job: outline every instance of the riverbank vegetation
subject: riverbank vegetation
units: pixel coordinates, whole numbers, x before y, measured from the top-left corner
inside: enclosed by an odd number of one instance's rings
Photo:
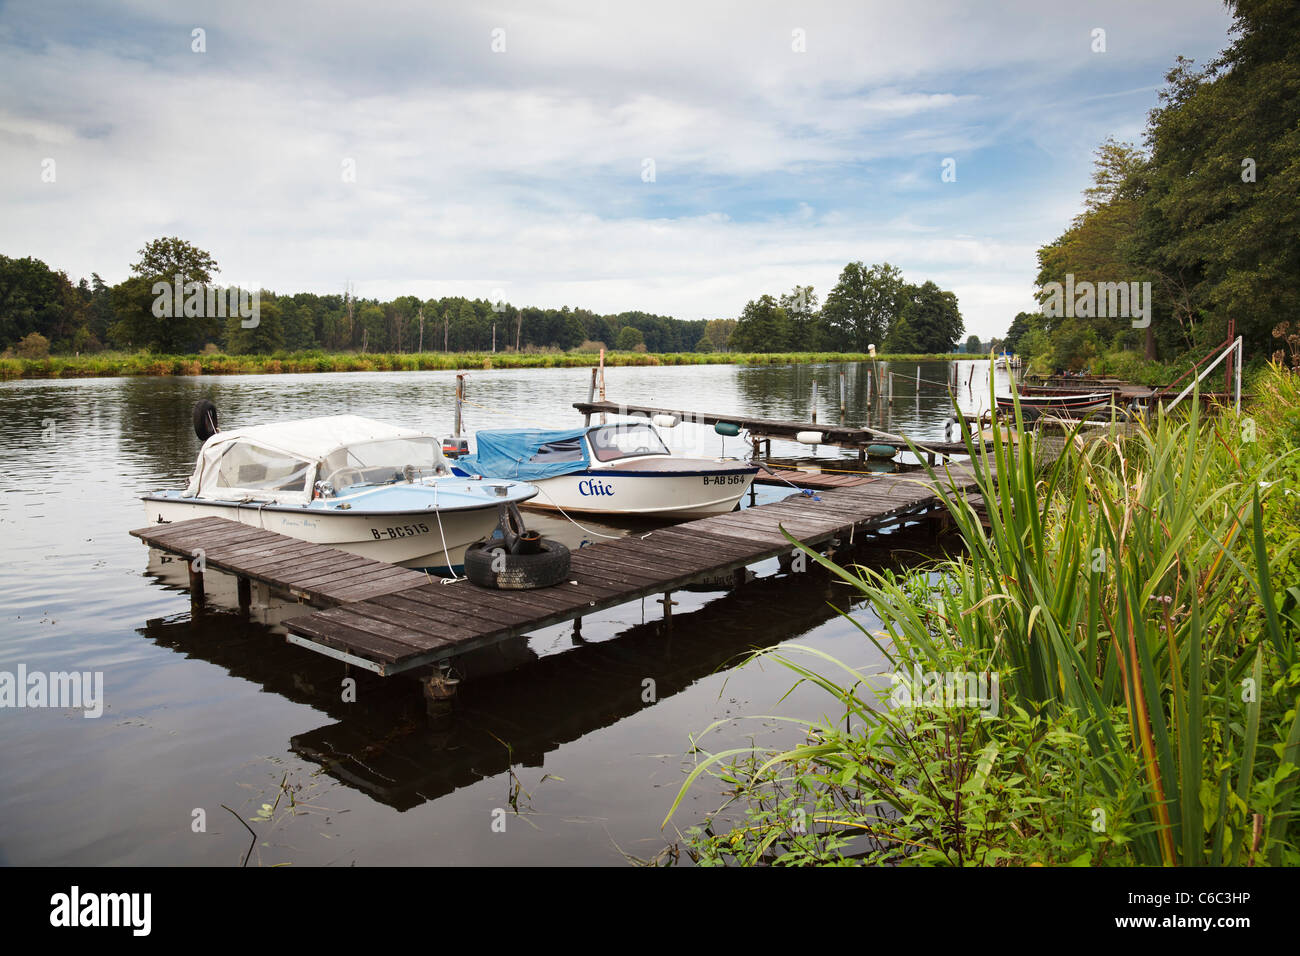
[[[1228,338],[1231,319],[1251,359],[1261,364],[1276,350],[1272,329],[1300,312],[1300,245],[1295,240],[1300,221],[1300,6],[1288,0],[1229,0],[1234,20],[1232,40],[1218,58],[1202,68],[1181,57],[1168,73],[1158,107],[1150,112],[1142,145],[1107,139],[1097,150],[1093,182],[1084,194],[1084,210],[1059,237],[1039,249],[1039,302],[1049,304],[1049,284],[1083,283],[1150,284],[1149,313],[1135,325],[1132,316],[1115,310],[1116,301],[1086,289],[1054,316],[1049,308],[1015,316],[1005,345],[1028,359],[1035,370],[1082,369],[1136,375],[1157,361],[1168,363],[1188,354],[1202,355]]]
[[[990,529],[960,495],[945,493],[944,502],[966,546],[959,556],[902,573],[841,566],[809,552],[860,596],[879,628],[850,617],[888,661],[885,675],[795,644],[758,653],[824,693],[825,716],[795,721],[804,740],[786,749],[743,748],[709,755],[709,733],[695,741],[696,763],[682,791],[713,778],[723,793],[718,813],[685,831],[685,849],[704,864],[821,863],[1028,865],[1297,865],[1300,861],[1297,784],[1300,779],[1300,557],[1300,375],[1274,364],[1253,380],[1250,408],[1206,418],[1195,401],[1134,431],[1085,440],[1076,432],[1049,465],[1043,444],[1019,421],[1011,440],[971,449]]]
[[[579,348],[568,352],[555,349],[524,352],[408,353],[327,353],[318,351],[264,355],[229,355],[216,351],[187,355],[163,355],[147,353],[104,353],[76,356],[47,356],[40,358],[0,357],[0,379],[293,373],[590,367],[599,361],[599,352]],[[610,366],[660,366],[720,364],[775,365],[868,361],[874,358],[867,354],[822,352],[780,353],[653,353],[645,351],[607,352],[604,363]],[[876,360],[924,361],[969,358],[958,354],[875,355]]]

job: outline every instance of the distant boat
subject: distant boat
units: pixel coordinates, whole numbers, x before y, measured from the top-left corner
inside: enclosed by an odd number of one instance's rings
[[[1092,392],[1088,393],[1075,393],[1020,395],[1019,401],[1022,417],[1032,421],[1046,415],[1068,418],[1078,418],[1107,407],[1112,403],[1112,395],[1108,392]],[[1000,415],[1014,416],[1016,400],[1013,396],[996,396],[997,411]]]
[[[755,477],[758,467],[747,462],[720,458],[690,458],[672,454],[652,424],[644,422],[623,422],[552,431],[531,429],[478,431],[476,435],[476,454],[456,460],[454,467],[470,475],[529,482],[541,492],[527,507],[603,515],[638,515],[669,518],[702,517],[732,511]]]

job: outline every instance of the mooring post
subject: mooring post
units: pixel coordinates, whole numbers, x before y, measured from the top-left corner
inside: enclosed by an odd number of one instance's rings
[[[814,381],[811,387],[811,422],[816,425],[817,422],[817,401],[818,383]]]
[[[249,612],[251,605],[251,587],[249,577],[241,575],[237,577],[237,588],[239,609],[246,614]]]
[[[464,397],[464,374],[457,374],[456,379],[455,408],[454,437],[460,437],[462,429],[462,404]]]
[[[599,390],[600,400],[603,404],[606,400],[605,371],[605,350],[602,346],[599,353]],[[602,425],[607,423],[607,414],[602,411],[601,418]]]
[[[588,406],[594,401],[597,382],[598,371],[596,367],[592,367],[591,372],[591,377],[589,385],[588,400]],[[585,426],[591,425],[591,413],[587,411],[584,421]]]
[[[840,420],[841,424],[846,424],[846,374],[842,369],[839,373],[840,399]]]

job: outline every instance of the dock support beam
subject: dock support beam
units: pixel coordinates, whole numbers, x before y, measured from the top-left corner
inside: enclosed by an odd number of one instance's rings
[[[204,575],[202,570],[196,568],[194,560],[187,562],[191,603],[193,608],[198,609],[202,607],[205,601]]]
[[[237,577],[237,585],[238,603],[240,611],[247,615],[251,606],[251,584],[248,577],[241,575]]]
[[[664,606],[664,624],[667,629],[671,629],[672,621],[672,607],[679,603],[671,600],[671,592],[664,592],[663,597],[658,601]]]
[[[440,670],[422,680],[422,687],[426,699],[432,702],[450,700],[456,696],[458,686],[460,682],[457,678],[451,677],[449,672]]]

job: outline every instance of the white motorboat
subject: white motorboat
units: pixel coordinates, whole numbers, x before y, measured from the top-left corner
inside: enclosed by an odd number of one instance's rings
[[[526,481],[536,486],[540,493],[527,507],[604,515],[639,515],[668,518],[691,518],[730,512],[751,485],[758,466],[734,459],[685,457],[672,454],[652,424],[645,422],[620,422],[565,430],[488,430],[476,432],[476,454],[456,459],[453,468],[486,478]]]
[[[454,475],[442,453],[439,440],[424,433],[356,416],[344,415],[219,431],[206,438],[187,488],[143,495],[148,521],[162,523],[208,516],[220,517],[393,564],[439,571],[460,569],[466,546],[490,534],[499,522],[499,506],[522,503],[538,494],[536,487],[511,480],[486,480]]]

